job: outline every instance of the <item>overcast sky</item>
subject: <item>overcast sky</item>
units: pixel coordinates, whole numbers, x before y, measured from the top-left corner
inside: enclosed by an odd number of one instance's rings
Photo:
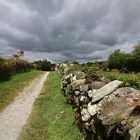
[[[83,62],[95,60],[99,60],[106,59],[109,54],[114,50],[119,48],[124,51],[129,52],[131,51],[133,46],[140,40],[140,0],[0,0],[0,55],[5,56],[13,54],[18,49],[25,50],[25,57],[30,60],[43,59],[43,58],[51,60],[53,62],[60,62],[66,60],[70,60]]]

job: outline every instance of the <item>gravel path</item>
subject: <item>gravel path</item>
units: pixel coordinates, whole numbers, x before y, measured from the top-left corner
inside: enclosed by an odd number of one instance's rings
[[[39,76],[33,81],[32,81],[30,85],[23,90],[23,92],[19,93],[19,97],[18,95],[13,102],[5,109],[0,114],[0,140],[17,140],[18,137],[24,125],[25,125],[30,113],[31,113],[33,103],[40,93],[44,83],[47,77],[48,73],[48,72],[44,74],[40,76]]]

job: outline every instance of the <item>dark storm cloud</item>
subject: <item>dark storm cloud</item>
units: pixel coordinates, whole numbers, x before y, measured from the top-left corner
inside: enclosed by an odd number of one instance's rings
[[[140,36],[140,7],[140,0],[128,0],[124,1],[120,0],[63,0],[23,0],[0,0],[0,55],[8,55],[19,49],[26,50],[27,58],[32,59],[46,58],[51,60],[55,62],[63,61],[67,59],[75,61],[75,60],[82,61],[91,61],[97,59],[104,59],[115,49],[119,48],[125,51],[130,51],[133,45],[139,40]]]

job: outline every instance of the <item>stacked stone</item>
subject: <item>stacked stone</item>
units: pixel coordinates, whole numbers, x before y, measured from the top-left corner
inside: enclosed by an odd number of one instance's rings
[[[116,140],[120,139],[125,140],[139,140],[140,132],[140,92],[130,87],[120,87],[122,84],[122,82],[117,80],[113,81],[109,81],[108,79],[102,77],[98,79],[94,80],[89,80],[84,72],[75,72],[63,77],[62,79],[61,88],[68,101],[72,106],[75,112],[75,118],[81,132],[83,132],[85,140]]]
[[[70,63],[66,63],[56,64],[55,67],[55,71],[59,72],[61,75],[65,75],[67,72],[68,74],[68,72],[73,65],[73,64],[69,62]]]

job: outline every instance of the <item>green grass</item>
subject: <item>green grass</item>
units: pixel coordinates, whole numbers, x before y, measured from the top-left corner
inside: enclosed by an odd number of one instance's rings
[[[38,71],[34,70],[29,72],[13,75],[15,76],[12,76],[10,80],[2,82],[0,82],[0,111],[2,111],[8,104],[12,102],[17,95],[18,92],[22,91],[23,88],[28,85],[29,82],[38,75],[44,72],[40,71]]]
[[[32,112],[27,123],[21,133],[19,140],[80,140],[80,133],[79,131],[73,122],[74,122],[74,115],[72,109],[70,105],[66,104],[65,97],[61,94],[60,85],[60,76],[55,72],[51,72],[48,77],[44,85],[42,92],[35,102],[33,108]]]
[[[137,89],[140,89],[140,73],[125,73],[113,72],[109,72],[101,71],[100,73],[101,75],[110,79],[113,80],[117,79],[123,81],[124,82],[124,86],[130,86]]]

